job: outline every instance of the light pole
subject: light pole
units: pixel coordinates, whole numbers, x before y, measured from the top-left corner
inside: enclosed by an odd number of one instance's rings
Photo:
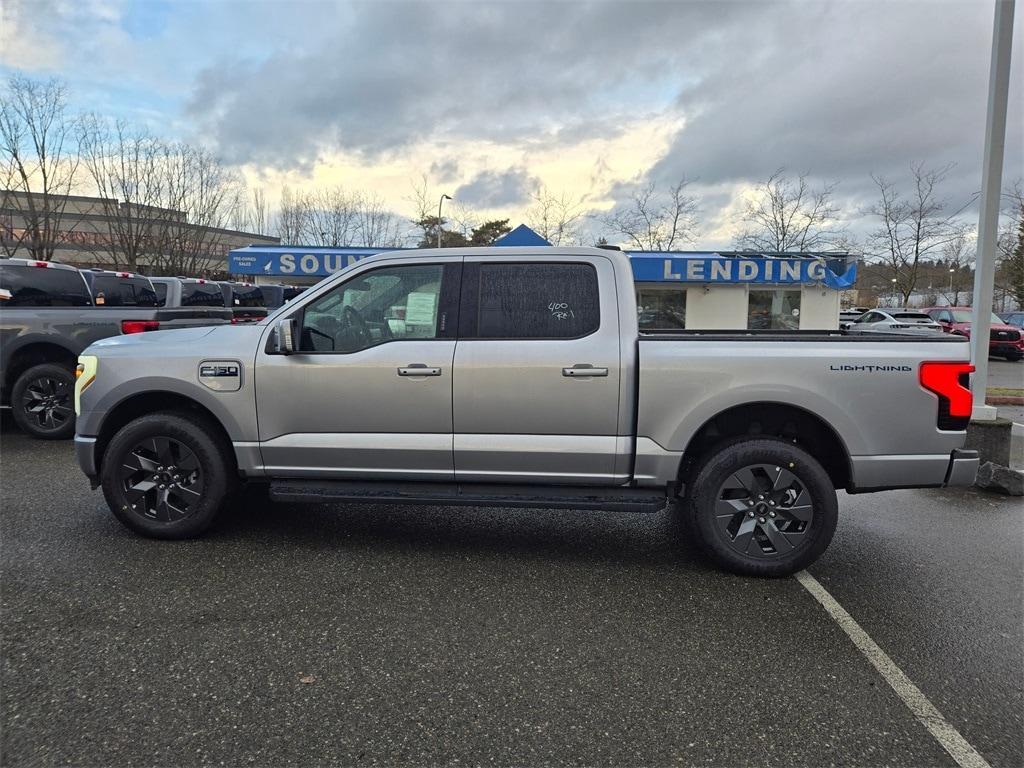
[[[952,293],[953,289],[953,277],[955,270],[954,268],[949,268],[950,281],[949,282],[949,293]],[[951,304],[952,306],[952,301]]]
[[[442,194],[439,200],[438,213],[438,220],[437,225],[438,229],[437,238],[437,247],[441,249],[442,237],[442,207],[444,200],[452,200],[453,198],[446,194]]]
[[[976,368],[970,379],[974,398],[973,419],[995,420],[996,408],[985,403],[987,382],[991,311],[993,300],[1000,202],[1013,34],[1014,0],[996,0],[994,17],[982,175],[976,261],[972,307],[971,346],[971,360]]]
[[[892,288],[891,299],[892,303],[891,305],[894,309],[897,305],[896,299],[897,287],[897,278],[895,277],[890,280]]]

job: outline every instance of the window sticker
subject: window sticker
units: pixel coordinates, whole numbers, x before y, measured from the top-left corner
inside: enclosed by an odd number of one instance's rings
[[[408,295],[405,314],[405,325],[433,325],[435,320],[435,314],[437,295],[432,292],[412,292]]]

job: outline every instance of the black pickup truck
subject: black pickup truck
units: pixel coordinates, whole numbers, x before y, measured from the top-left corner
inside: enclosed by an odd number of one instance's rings
[[[24,432],[41,439],[66,439],[74,435],[75,419],[73,404],[74,372],[79,353],[96,340],[117,335],[230,322],[230,309],[202,307],[159,308],[153,285],[147,277],[131,273],[100,270],[80,270],[59,263],[21,259],[0,259],[0,404],[11,407],[14,420]]]

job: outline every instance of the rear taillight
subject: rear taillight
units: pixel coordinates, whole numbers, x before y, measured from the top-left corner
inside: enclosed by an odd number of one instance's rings
[[[131,334],[159,330],[159,322],[154,320],[123,320],[121,324],[121,329],[123,334]]]
[[[976,369],[970,363],[958,362],[937,362],[922,362],[920,369],[920,382],[923,387],[938,396],[939,402],[937,425],[939,429],[958,431],[965,430],[971,418],[973,402],[968,376]]]

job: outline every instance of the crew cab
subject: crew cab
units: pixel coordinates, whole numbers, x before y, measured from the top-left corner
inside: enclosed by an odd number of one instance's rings
[[[1003,322],[995,313],[991,313],[990,322],[990,334],[989,354],[1002,357],[1011,362],[1020,361],[1024,356],[1024,340],[1020,329]],[[933,307],[922,310],[940,324],[945,332],[969,338],[971,334],[972,317],[973,309],[969,307]]]
[[[121,522],[142,535],[170,539],[196,536],[208,528],[240,483],[265,485],[272,499],[293,502],[377,502],[517,506],[656,512],[670,505],[716,563],[743,574],[782,575],[811,564],[828,546],[838,519],[836,488],[855,493],[896,488],[971,485],[979,456],[963,449],[971,408],[968,343],[955,336],[848,335],[841,331],[699,331],[639,332],[631,267],[624,253],[594,248],[512,247],[402,251],[370,257],[326,279],[261,322],[238,326],[152,333],[96,342],[81,355],[76,395],[79,418],[75,443],[79,464]]]
[[[14,421],[24,432],[39,439],[68,439],[74,434],[73,388],[76,356],[96,340],[115,335],[139,333],[164,328],[179,328],[229,322],[230,313],[224,308],[220,317],[207,308],[158,309],[153,287],[148,278],[128,272],[81,270],[54,262],[13,258],[0,260],[0,399],[11,408]]]

